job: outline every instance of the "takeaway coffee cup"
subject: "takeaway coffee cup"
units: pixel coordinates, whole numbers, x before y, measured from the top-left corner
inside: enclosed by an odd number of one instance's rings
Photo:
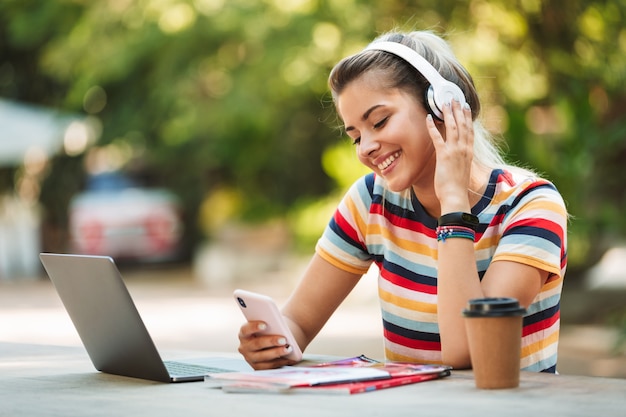
[[[470,300],[464,312],[470,355],[477,388],[488,389],[514,388],[519,385],[522,323],[522,318],[526,311],[515,298],[484,298]]]

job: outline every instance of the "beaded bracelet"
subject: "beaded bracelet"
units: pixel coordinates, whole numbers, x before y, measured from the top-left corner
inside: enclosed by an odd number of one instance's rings
[[[449,238],[464,238],[469,239],[473,241],[475,240],[475,231],[469,227],[459,226],[439,226],[436,230],[437,240],[443,242]]]

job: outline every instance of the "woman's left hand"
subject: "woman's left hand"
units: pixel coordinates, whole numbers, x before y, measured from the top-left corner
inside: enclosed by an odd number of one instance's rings
[[[435,192],[440,202],[442,214],[455,211],[470,211],[468,192],[473,158],[474,131],[471,110],[467,105],[462,106],[459,101],[452,101],[452,103],[443,107],[444,124],[436,124],[430,115],[427,118],[427,125],[436,153],[436,166],[434,180]]]

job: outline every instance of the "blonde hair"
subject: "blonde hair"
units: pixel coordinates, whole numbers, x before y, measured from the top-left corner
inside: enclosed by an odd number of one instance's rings
[[[491,169],[508,166],[501,155],[495,139],[484,127],[479,118],[481,107],[479,97],[472,78],[468,71],[458,61],[448,43],[442,38],[430,31],[417,31],[406,33],[392,31],[377,37],[372,43],[383,41],[400,43],[413,49],[429,62],[445,79],[457,85],[463,92],[467,102],[471,108],[474,127],[474,161],[479,164]],[[347,85],[368,71],[376,71],[382,75],[381,79],[385,87],[402,89],[414,95],[418,101],[426,107],[424,97],[429,84],[422,74],[408,63],[394,55],[378,50],[368,50],[344,58],[332,69],[328,81],[334,101]]]

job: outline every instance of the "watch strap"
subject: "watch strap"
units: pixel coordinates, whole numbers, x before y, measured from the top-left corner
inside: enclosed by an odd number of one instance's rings
[[[451,212],[453,213],[448,213],[441,216],[438,221],[438,226],[461,226],[468,227],[475,231],[477,230],[479,223],[478,217],[470,213],[462,212]]]

